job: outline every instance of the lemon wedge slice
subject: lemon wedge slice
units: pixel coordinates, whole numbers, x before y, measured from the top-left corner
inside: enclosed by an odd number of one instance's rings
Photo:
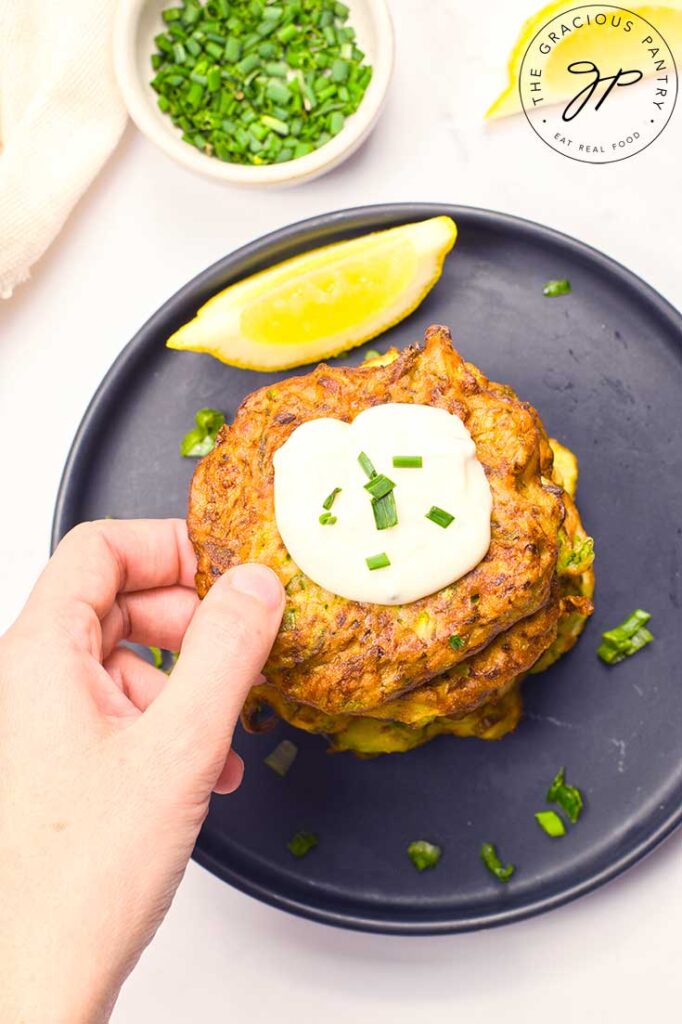
[[[167,347],[209,354],[230,365],[263,371],[282,370],[331,357],[371,339],[411,313],[439,279],[444,260],[457,238],[456,224],[445,215],[322,247],[297,256],[226,288],[201,307],[195,317],[167,340]]]
[[[585,49],[589,50],[591,58],[600,54],[606,66],[615,41],[614,37],[604,33],[596,23],[582,28],[579,40],[574,34],[567,35],[554,48],[545,68],[545,95],[548,103],[559,102],[570,98],[572,82],[565,70],[568,64],[583,57]],[[518,113],[522,110],[519,94],[519,75],[525,52],[539,30],[556,16],[569,10],[572,5],[563,0],[545,6],[524,23],[509,58],[508,65],[508,84],[485,114],[485,119],[497,119]],[[650,22],[665,39],[676,59],[682,54],[682,0],[668,0],[666,4],[626,5],[628,11]]]

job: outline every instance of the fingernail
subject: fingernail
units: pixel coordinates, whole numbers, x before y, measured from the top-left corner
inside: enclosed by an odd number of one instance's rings
[[[256,564],[242,564],[232,569],[229,574],[230,584],[234,590],[252,596],[270,610],[275,610],[281,607],[283,590],[282,585],[274,572],[264,565]]]

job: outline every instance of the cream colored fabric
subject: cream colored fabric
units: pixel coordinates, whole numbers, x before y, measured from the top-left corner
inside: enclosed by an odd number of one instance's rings
[[[114,0],[0,0],[0,297],[8,298],[15,287],[29,276],[30,269],[56,237],[72,209],[117,144],[125,123],[125,110],[114,81],[111,47]]]

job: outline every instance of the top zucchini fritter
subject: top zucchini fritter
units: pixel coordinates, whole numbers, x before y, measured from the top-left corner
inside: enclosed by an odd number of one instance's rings
[[[558,530],[565,514],[560,489],[548,481],[553,456],[537,413],[509,388],[492,383],[454,350],[446,327],[434,326],[427,329],[424,348],[410,347],[387,366],[340,368],[322,365],[304,377],[292,378],[249,395],[238,411],[232,426],[222,428],[214,450],[198,464],[191,487],[188,527],[198,557],[197,590],[203,597],[217,576],[239,562],[260,561],[272,567],[284,582],[288,596],[282,627],[264,672],[268,680],[290,698],[330,713],[367,711],[447,671],[519,621],[547,604],[557,560]],[[301,422],[325,416],[351,421],[362,409],[391,401],[436,405],[460,416],[473,437],[493,495],[492,534],[489,552],[471,573],[437,593],[404,606],[383,606],[349,601],[328,592],[303,575],[288,555],[275,525],[272,456]],[[466,642],[463,648],[453,651],[447,640],[455,633]],[[429,623],[428,637],[420,625],[427,616]]]

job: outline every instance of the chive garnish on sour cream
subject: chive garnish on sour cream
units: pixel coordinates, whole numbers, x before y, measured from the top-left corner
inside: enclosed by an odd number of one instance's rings
[[[382,498],[389,494],[395,487],[395,483],[383,474],[378,474],[369,479],[368,483],[364,485],[365,489],[376,499]]]
[[[358,455],[358,462],[367,476],[370,480],[378,475],[371,461],[364,451]]]
[[[397,511],[394,497],[392,492],[388,492],[384,497],[372,500],[372,508],[377,529],[380,530],[386,529],[397,525]]]
[[[480,854],[482,860],[486,868],[501,882],[507,882],[515,870],[515,866],[511,864],[504,866],[501,861],[493,844],[489,843],[483,843],[481,847]]]
[[[446,511],[436,506],[432,506],[428,513],[426,514],[426,518],[443,528],[446,528],[454,521],[455,517]]]
[[[422,456],[393,456],[392,463],[394,468],[422,468],[423,464],[423,460]]]
[[[339,493],[341,492],[342,488],[336,487],[327,497],[324,501],[322,507],[327,511],[331,509],[336,498]]]
[[[366,563],[369,570],[374,570],[390,566],[390,561],[386,553],[383,552],[376,555],[370,556],[366,558]]]
[[[334,525],[337,521],[337,517],[329,512],[323,512],[319,517],[319,521],[321,525]]]

